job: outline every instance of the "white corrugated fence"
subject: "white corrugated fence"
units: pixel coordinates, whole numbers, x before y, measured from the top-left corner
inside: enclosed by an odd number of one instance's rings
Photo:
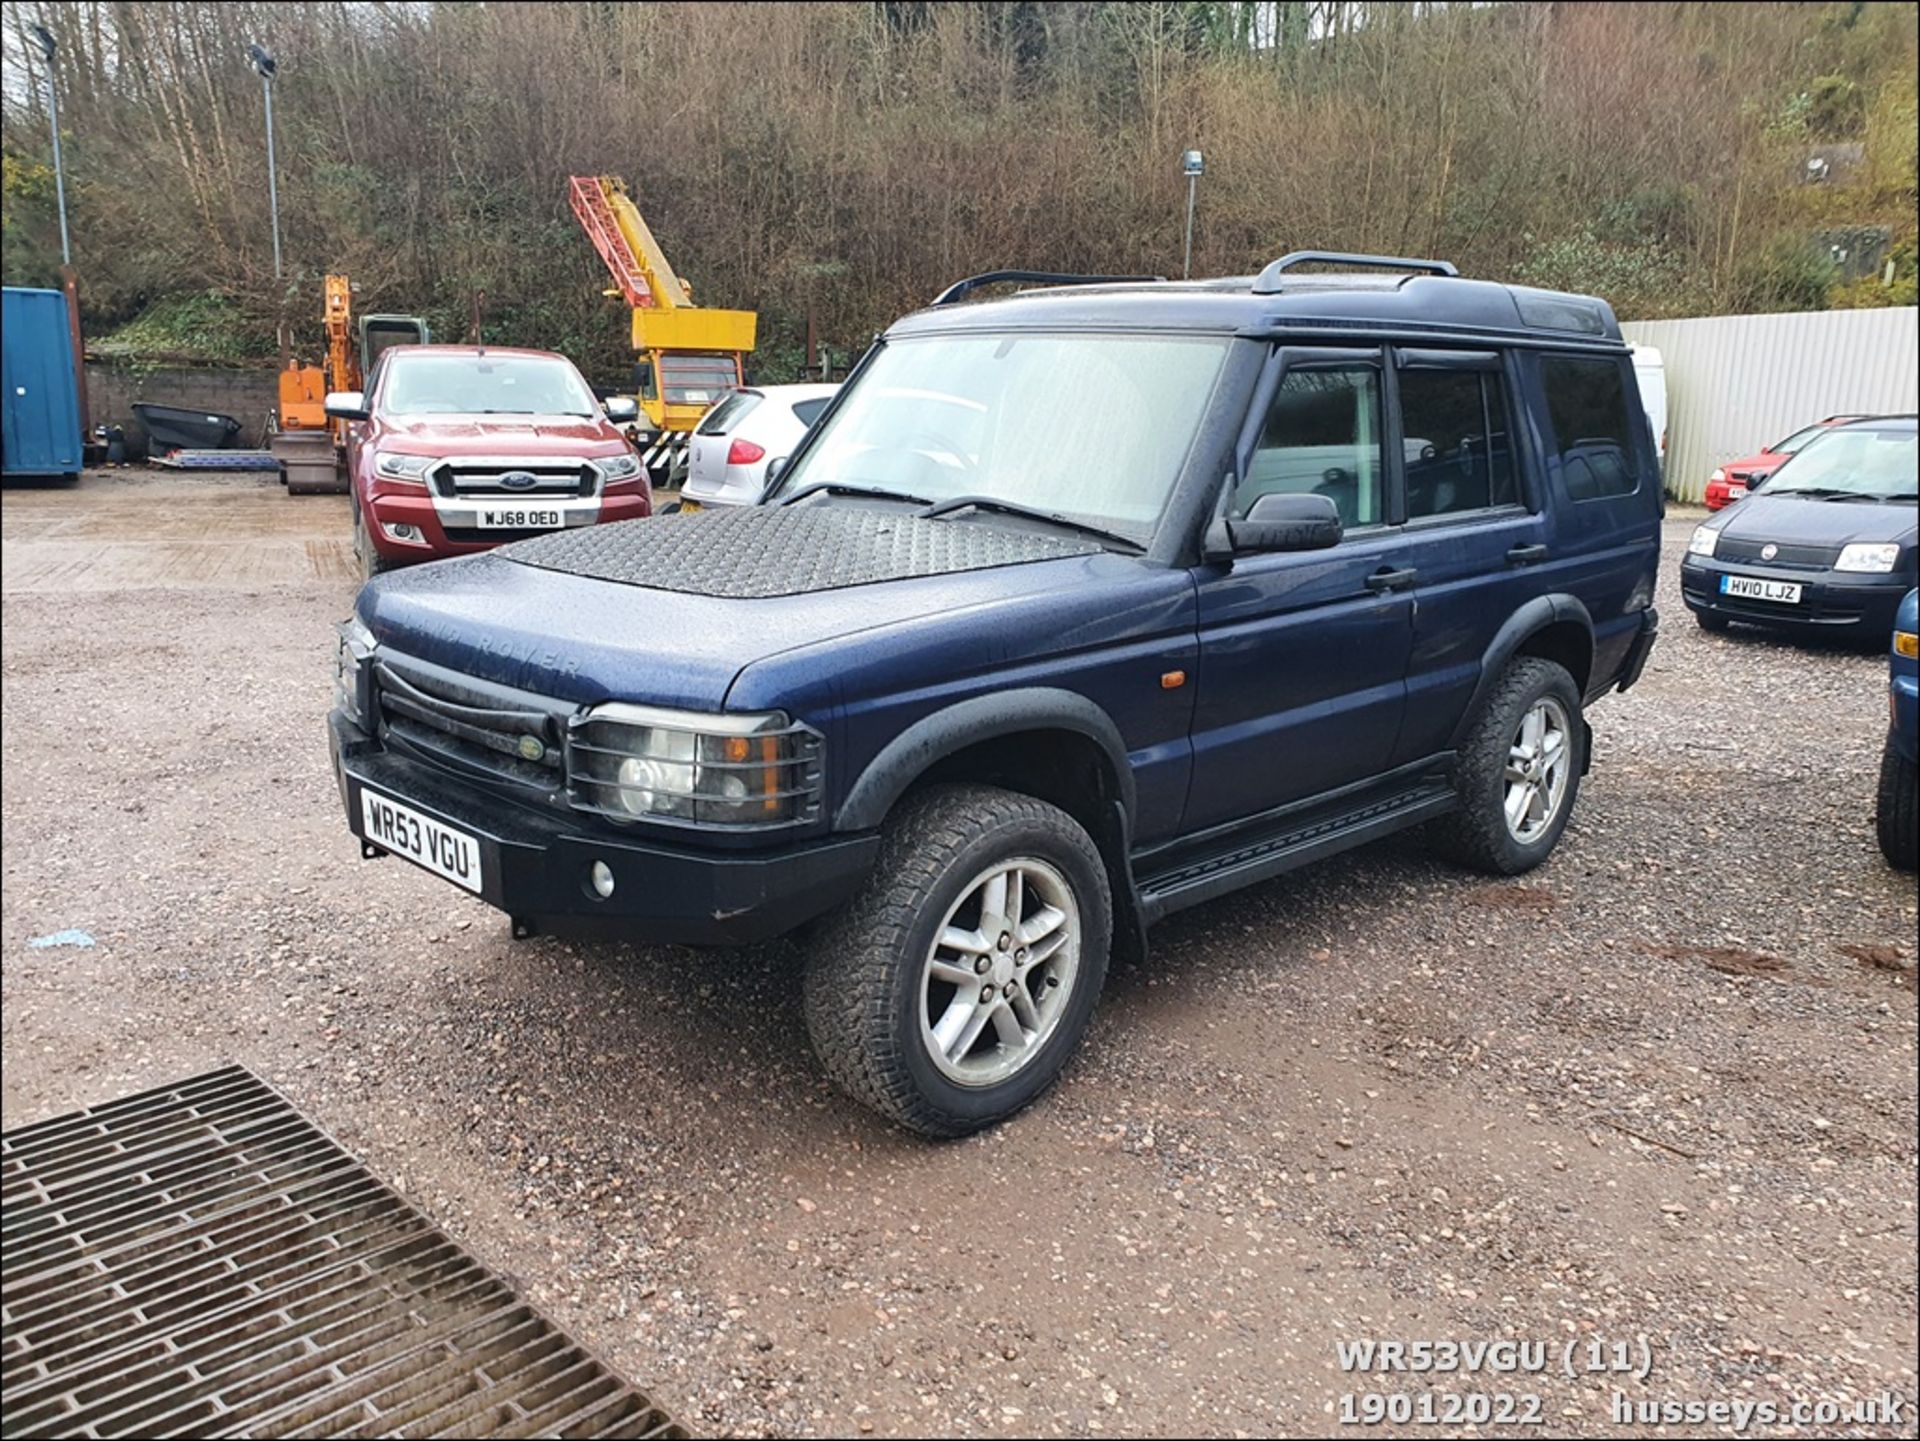
[[[1711,471],[1726,461],[1745,456],[1811,422],[1836,413],[1914,413],[1920,401],[1920,309],[1890,308],[1628,322],[1621,329],[1632,343],[1655,348],[1662,353],[1667,384],[1669,443],[1666,484],[1677,498],[1698,502]]]

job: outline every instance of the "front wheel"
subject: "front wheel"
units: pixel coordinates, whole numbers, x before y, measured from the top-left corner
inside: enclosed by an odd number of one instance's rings
[[[1524,656],[1511,661],[1496,683],[1458,749],[1452,775],[1460,809],[1435,823],[1431,833],[1439,851],[1458,862],[1494,874],[1511,875],[1530,870],[1548,858],[1564,830],[1576,799],[1585,762],[1585,735],[1578,688],[1566,668],[1541,658]]]
[[[1878,787],[1876,825],[1879,845],[1888,863],[1900,871],[1915,871],[1920,838],[1915,832],[1920,821],[1916,814],[1916,763],[1897,752],[1890,734],[1884,749]]]
[[[1029,1104],[1057,1078],[1087,1027],[1105,975],[1111,938],[1112,902],[1103,858],[1084,829],[1059,808],[1017,793],[976,785],[941,785],[910,798],[888,822],[872,883],[814,936],[804,984],[805,1015],[812,1042],[829,1074],[849,1094],[907,1129],[935,1137],[958,1136],[994,1124]]]
[[[364,514],[359,504],[353,506],[353,544],[360,575],[363,582],[393,568],[395,563],[379,553],[375,548],[368,532]]]

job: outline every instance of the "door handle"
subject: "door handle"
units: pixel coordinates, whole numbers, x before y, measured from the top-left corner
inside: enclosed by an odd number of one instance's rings
[[[1546,559],[1549,553],[1546,544],[1523,544],[1514,545],[1506,554],[1508,562],[1513,565],[1527,565],[1537,563]]]
[[[1378,592],[1390,591],[1412,586],[1417,578],[1418,571],[1413,568],[1383,568],[1365,577],[1365,585],[1371,590]]]

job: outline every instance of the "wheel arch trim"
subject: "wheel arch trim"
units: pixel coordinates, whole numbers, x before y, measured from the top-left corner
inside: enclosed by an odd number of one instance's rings
[[[1479,677],[1472,695],[1456,724],[1450,744],[1458,746],[1505,667],[1533,637],[1556,625],[1573,625],[1584,635],[1590,666],[1594,641],[1594,625],[1588,608],[1576,597],[1563,593],[1556,593],[1532,597],[1509,617],[1496,633],[1483,654]],[[1576,689],[1584,693],[1586,681],[1575,675]]]
[[[1095,743],[1106,759],[1126,817],[1135,815],[1135,784],[1124,739],[1110,716],[1095,702],[1076,692],[1050,687],[1032,687],[977,696],[954,703],[921,718],[890,741],[866,766],[834,814],[835,831],[868,829],[879,825],[900,797],[933,765],[962,749],[989,740],[1035,730],[1062,730],[1080,735]]]

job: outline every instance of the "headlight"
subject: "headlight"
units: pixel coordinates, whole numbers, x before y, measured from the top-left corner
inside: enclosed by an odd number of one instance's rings
[[[1891,573],[1897,564],[1900,548],[1897,544],[1855,543],[1843,547],[1834,565],[1836,571],[1880,574]]]
[[[372,633],[355,617],[337,627],[335,682],[335,703],[358,722],[364,718],[362,679],[376,646]]]
[[[641,467],[637,458],[630,453],[594,461],[604,481],[615,481],[633,478],[641,473]]]
[[[621,820],[654,819],[730,828],[772,826],[807,820],[817,812],[821,788],[818,735],[779,712],[751,715],[705,714],[610,702],[573,719],[568,736],[569,797],[575,806]]]
[[[1696,527],[1688,543],[1688,553],[1696,556],[1711,557],[1715,554],[1719,532],[1717,528],[1703,524]]]
[[[1723,482],[1726,478],[1726,472],[1722,468],[1717,468],[1710,474],[1710,481],[1715,482]]]
[[[381,451],[376,453],[374,461],[375,472],[383,478],[423,483],[426,470],[437,462],[435,457]]]

